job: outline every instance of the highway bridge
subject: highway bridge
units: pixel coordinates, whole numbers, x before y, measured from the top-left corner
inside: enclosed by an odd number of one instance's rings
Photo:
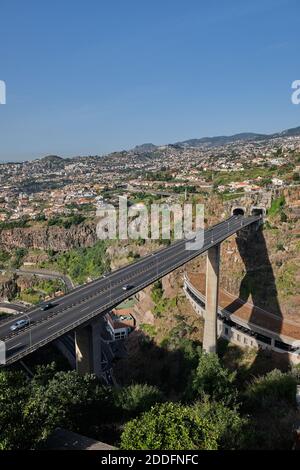
[[[4,323],[0,323],[0,340],[4,342],[6,356],[5,365],[11,364],[47,344],[75,329],[77,340],[78,362],[84,365],[82,370],[91,371],[95,365],[84,366],[86,356],[96,356],[96,345],[92,352],[91,342],[94,343],[93,335],[98,333],[92,329],[88,332],[87,328],[93,325],[93,321],[134,294],[203,253],[207,251],[212,254],[210,266],[217,274],[212,292],[218,288],[218,272],[220,243],[238,231],[261,220],[262,215],[245,216],[239,213],[211,227],[204,230],[203,246],[199,249],[193,250],[186,249],[186,240],[181,240],[173,243],[167,247],[144,257],[133,263],[112,272],[105,276],[77,288],[65,295],[53,301],[53,306],[44,312],[38,307],[33,308]],[[28,327],[12,333],[10,328],[17,319],[28,319]],[[212,330],[212,339],[208,339],[208,343],[213,343],[214,332]],[[123,290],[124,285],[129,285],[131,289]],[[208,346],[207,350],[212,350],[213,346]],[[217,311],[217,306],[211,306]],[[212,302],[216,301],[212,296]]]

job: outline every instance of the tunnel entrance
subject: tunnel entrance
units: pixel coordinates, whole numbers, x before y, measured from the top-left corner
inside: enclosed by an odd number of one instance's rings
[[[234,207],[232,210],[232,215],[239,216],[244,216],[246,211],[245,208],[241,207]]]
[[[266,209],[262,207],[252,207],[251,210],[251,215],[254,216],[260,216],[264,217],[266,214]]]

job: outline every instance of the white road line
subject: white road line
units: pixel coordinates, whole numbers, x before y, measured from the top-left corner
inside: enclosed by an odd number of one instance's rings
[[[24,344],[20,342],[10,348],[7,349],[7,351],[8,351],[22,344]]]
[[[48,326],[48,330],[53,328],[62,322],[58,322],[53,325],[49,327]]]
[[[82,312],[92,307],[90,306],[89,306],[85,308],[80,310]]]

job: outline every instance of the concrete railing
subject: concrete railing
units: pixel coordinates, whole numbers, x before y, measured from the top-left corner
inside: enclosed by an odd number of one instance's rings
[[[241,347],[250,347],[258,349],[258,348],[288,354],[292,363],[296,364],[300,364],[300,351],[295,352],[283,350],[275,346],[275,338],[271,336],[269,330],[260,329],[260,331],[255,331],[251,325],[244,321],[240,322],[239,321],[238,317],[231,314],[224,309],[218,306],[217,331],[218,335]],[[205,319],[205,306],[206,298],[191,282],[185,272],[184,277],[184,290],[186,295],[196,312]],[[263,335],[270,340],[270,345],[258,339],[259,335]],[[294,340],[290,338],[290,345]],[[195,298],[199,300],[199,304],[195,299]]]

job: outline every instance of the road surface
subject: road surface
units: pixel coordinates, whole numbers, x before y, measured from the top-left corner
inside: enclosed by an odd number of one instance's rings
[[[241,216],[234,216],[204,231],[204,242],[202,248],[195,250],[186,250],[186,241],[182,240],[174,243],[167,247],[144,257],[133,263],[110,273],[107,277],[101,278],[79,287],[64,296],[53,301],[54,307],[44,312],[36,307],[17,318],[28,318],[30,323],[29,327],[16,333],[11,332],[10,327],[16,321],[16,317],[0,325],[0,339],[5,342],[6,350],[6,364],[12,363],[48,343],[74,329],[88,323],[92,318],[102,315],[126,299],[167,274],[183,265],[213,246],[221,242],[239,230],[260,220],[258,216],[245,217]],[[123,291],[122,286],[129,284],[133,287],[127,291]]]

